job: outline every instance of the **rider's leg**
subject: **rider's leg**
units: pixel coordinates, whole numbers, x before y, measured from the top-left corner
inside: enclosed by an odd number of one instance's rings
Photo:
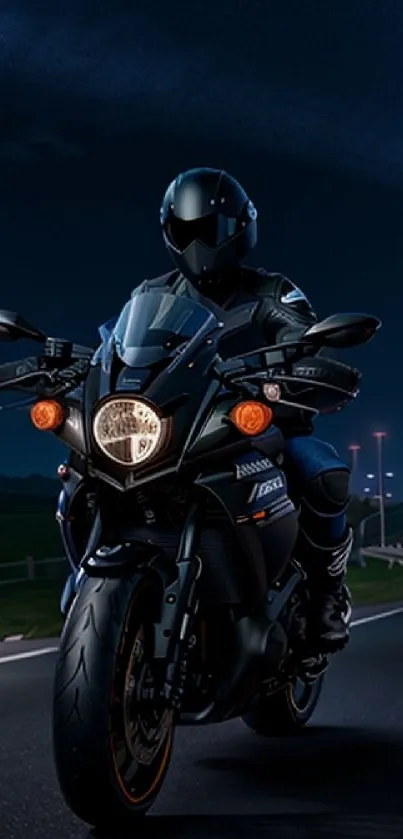
[[[295,554],[308,575],[314,607],[313,630],[321,649],[330,651],[341,648],[348,640],[351,609],[349,592],[345,585],[346,569],[352,546],[352,532],[348,525],[346,513],[349,500],[349,485],[350,471],[331,445],[312,436],[293,437],[287,441],[286,460],[286,471],[289,478],[291,494],[301,503],[300,530]]]

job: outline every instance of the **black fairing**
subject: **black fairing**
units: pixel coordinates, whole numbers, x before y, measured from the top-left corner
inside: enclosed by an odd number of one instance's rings
[[[203,375],[206,367],[212,361],[212,351],[207,347],[199,356],[191,368],[186,366],[178,376],[169,377],[164,371],[149,370],[145,376],[143,370],[135,370],[124,367],[119,360],[115,359],[110,373],[106,373],[98,367],[92,369],[85,388],[86,435],[92,451],[92,461],[94,466],[109,474],[123,486],[127,485],[134,486],[135,481],[149,474],[153,476],[167,469],[175,470],[178,465],[192,431],[192,425],[197,417],[205,414],[219,389],[219,384]],[[99,399],[99,394],[106,395],[105,390],[109,395],[120,394],[138,395],[156,405],[163,417],[172,418],[171,435],[168,448],[150,462],[140,466],[133,470],[115,464],[96,449],[91,432],[94,409]],[[134,380],[129,387],[125,385],[128,379]],[[106,386],[106,377],[110,382]],[[228,428],[229,436],[232,429]]]
[[[176,472],[195,458],[219,451],[224,459],[236,445],[246,450],[255,442],[240,435],[228,419],[231,408],[241,397],[241,390],[224,388],[214,373],[214,366],[232,341],[233,346],[246,327],[260,348],[262,337],[255,318],[257,311],[256,304],[245,304],[227,313],[215,307],[214,313],[193,299],[160,291],[140,290],[134,293],[96,355],[84,391],[86,447],[91,453],[92,467],[124,490]],[[135,467],[121,466],[104,455],[98,448],[92,436],[93,417],[98,404],[117,395],[136,395],[152,404],[169,426],[169,436],[165,446],[148,461]],[[341,365],[336,371],[337,361],[316,358],[293,368],[271,371],[273,378],[278,377],[284,390],[285,400],[303,406],[313,401],[315,413],[318,409],[315,398],[324,411],[334,404],[343,404],[354,396],[358,388],[359,373]],[[276,406],[279,418],[295,408]],[[307,362],[315,362],[306,382]],[[256,398],[262,398],[259,389]]]
[[[84,395],[86,440],[88,449],[92,452],[92,465],[97,469],[108,475],[122,487],[131,488],[148,476],[155,478],[159,472],[176,471],[198,436],[209,415],[221,401],[221,384],[210,374],[216,358],[220,337],[251,322],[256,306],[244,306],[241,312],[231,312],[225,323],[195,301],[165,293],[147,292],[134,295],[123,311],[108,342],[109,351],[98,356],[86,382]],[[116,394],[137,395],[154,405],[163,418],[170,421],[170,436],[168,446],[150,461],[133,469],[117,465],[99,451],[92,436],[93,418],[97,403]],[[236,435],[232,426],[226,419],[221,436],[229,444],[235,441]]]

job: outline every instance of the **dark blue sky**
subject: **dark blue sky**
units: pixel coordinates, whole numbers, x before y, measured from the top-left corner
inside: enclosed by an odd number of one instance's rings
[[[362,397],[342,415],[321,421],[318,428],[344,451],[354,438],[363,444],[362,465],[372,470],[374,447],[369,433],[379,425],[388,430],[387,467],[401,474],[400,486],[403,493],[403,446],[400,429],[403,401],[399,380],[403,261],[403,49],[403,7],[400,1],[356,0],[290,0],[275,4],[257,0],[171,0],[168,4],[153,0],[142,3],[77,0],[64,4],[41,0],[17,0],[0,5],[0,252],[2,256],[2,307],[16,309],[51,333],[94,342],[96,326],[120,308],[135,283],[169,266],[159,238],[158,221],[159,201],[168,181],[181,169],[195,164],[224,166],[241,179],[260,210],[260,242],[252,261],[287,274],[305,288],[320,316],[338,310],[368,310],[383,318],[384,327],[372,344],[347,356],[364,371]],[[25,413],[0,414],[2,437],[0,472],[23,474],[33,471],[52,472],[60,459],[61,446],[31,429]],[[9,348],[0,348],[0,357],[9,357]]]

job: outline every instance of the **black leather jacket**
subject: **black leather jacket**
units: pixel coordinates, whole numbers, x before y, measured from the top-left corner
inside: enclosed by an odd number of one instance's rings
[[[227,284],[215,284],[203,286],[202,291],[197,289],[176,270],[150,280],[145,280],[139,288],[143,290],[154,290],[163,289],[174,294],[190,296],[214,311],[215,304],[227,310],[249,302],[259,302],[260,306],[254,319],[252,328],[248,327],[242,332],[237,332],[235,337],[223,339],[220,344],[220,354],[227,358],[243,352],[252,351],[261,347],[292,340],[299,337],[313,324],[317,322],[317,318],[308,300],[301,290],[287,278],[277,273],[270,273],[261,268],[256,269],[241,265],[238,275],[231,277]],[[311,415],[303,411],[296,411],[295,416],[283,430],[286,436],[312,433]]]
[[[268,345],[295,339],[309,327],[317,322],[317,318],[308,300],[301,290],[287,278],[277,273],[270,273],[261,268],[257,269],[241,266],[239,274],[226,284],[207,285],[198,290],[176,270],[156,278],[144,281],[139,288],[152,290],[165,289],[171,293],[193,297],[214,310],[214,303],[227,310],[238,306],[246,302],[256,301],[260,303],[257,319],[261,330],[253,342],[258,347],[257,341],[264,337],[264,343]],[[239,353],[239,335],[237,344]]]

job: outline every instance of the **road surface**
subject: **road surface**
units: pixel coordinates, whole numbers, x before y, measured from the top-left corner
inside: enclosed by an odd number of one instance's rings
[[[356,623],[348,649],[333,662],[319,707],[309,727],[299,737],[281,741],[263,741],[238,722],[202,729],[181,730],[177,736],[175,756],[163,791],[142,835],[172,839],[252,839],[269,836],[278,839],[331,839],[403,838],[403,610],[373,621],[374,609],[355,614]],[[50,711],[55,641],[0,644],[0,839],[90,839],[94,834],[68,812],[60,796],[52,765],[50,737]],[[118,839],[114,834],[102,839]]]

